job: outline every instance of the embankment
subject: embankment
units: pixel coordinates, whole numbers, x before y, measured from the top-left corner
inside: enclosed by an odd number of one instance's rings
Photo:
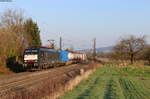
[[[32,85],[29,86],[31,87],[25,86],[25,88],[19,89],[15,89],[15,91],[11,90],[11,92],[7,93],[2,97],[0,98],[7,99],[55,99],[62,95],[66,92],[71,90],[82,80],[86,78],[94,71],[97,66],[95,63],[89,63],[91,64],[81,66],[81,68],[75,68],[71,70],[68,72],[63,73],[58,75],[53,76],[55,77],[50,77],[40,82],[36,83]]]

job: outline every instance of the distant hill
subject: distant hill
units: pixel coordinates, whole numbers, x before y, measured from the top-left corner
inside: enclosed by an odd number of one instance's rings
[[[105,47],[97,48],[96,51],[99,52],[109,52],[113,51],[114,46],[108,46],[110,47]]]
[[[114,46],[107,46],[109,47],[105,47],[97,48],[96,51],[99,52],[109,52],[113,51]],[[76,50],[79,52],[91,52],[93,50],[91,49],[87,49],[83,50]]]

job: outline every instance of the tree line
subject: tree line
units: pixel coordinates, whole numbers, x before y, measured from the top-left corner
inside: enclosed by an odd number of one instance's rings
[[[40,32],[37,22],[33,21],[31,18],[27,18],[23,15],[23,11],[21,10],[16,10],[8,9],[2,13],[0,13],[0,69],[3,69],[7,67],[10,67],[10,69],[15,67],[14,64],[19,64],[23,61],[22,60],[20,57],[22,56],[24,49],[25,49],[32,46],[39,46],[41,45]]]

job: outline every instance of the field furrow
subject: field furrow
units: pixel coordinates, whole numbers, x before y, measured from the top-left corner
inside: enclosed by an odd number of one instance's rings
[[[149,71],[150,68],[133,68],[128,67],[122,68],[116,68],[104,67],[96,70],[90,77],[83,81],[71,91],[67,93],[59,99],[150,99],[150,90],[149,85],[148,87],[150,81],[149,76],[149,72],[145,72],[146,69],[148,69]]]
[[[148,95],[148,92],[141,86],[132,80],[130,80],[127,78],[120,78],[120,83],[122,87],[124,95],[125,95],[126,99],[150,99],[150,95]]]

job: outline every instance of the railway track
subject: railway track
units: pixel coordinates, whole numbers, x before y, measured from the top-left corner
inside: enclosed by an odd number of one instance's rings
[[[8,80],[7,76],[4,80],[4,77],[1,81],[0,79],[0,95],[1,95],[6,92],[11,91],[17,91],[21,89],[25,89],[31,87],[31,86],[36,84],[44,80],[45,79],[55,79],[59,76],[71,71],[75,70],[76,69],[82,68],[82,66],[77,64],[73,64],[73,65],[61,67],[47,70],[43,71],[28,73],[21,74],[20,76],[16,75],[12,76],[11,78],[10,76]]]

